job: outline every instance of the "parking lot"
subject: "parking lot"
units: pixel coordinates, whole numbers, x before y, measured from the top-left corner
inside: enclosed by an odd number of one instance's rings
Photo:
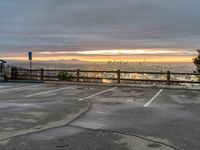
[[[200,92],[196,90],[182,90],[168,89],[150,88],[128,87],[115,87],[105,86],[83,85],[32,83],[0,83],[0,150],[175,150],[200,150]]]

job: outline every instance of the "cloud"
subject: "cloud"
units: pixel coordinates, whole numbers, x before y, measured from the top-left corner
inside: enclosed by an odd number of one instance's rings
[[[169,0],[99,0],[36,0],[5,0],[0,0],[0,52],[23,52],[31,50],[34,51],[45,51],[49,50],[56,51],[66,50],[73,51],[87,50],[118,49],[169,49],[169,51],[178,49],[189,50],[187,51],[194,50],[200,47],[199,40],[200,42],[200,8],[199,10],[200,0],[183,0],[179,1]]]
[[[161,50],[163,49],[157,50],[150,50],[134,49],[135,50],[127,49],[117,49],[115,50],[89,50],[71,51],[53,51],[55,52],[49,51],[37,52],[34,54],[39,55],[49,55],[56,56],[54,55],[71,56],[82,55],[91,56],[95,55],[104,56],[123,56],[130,55],[128,56],[150,55],[157,56],[161,54],[162,55],[167,55],[165,56],[173,55],[177,55],[181,56],[188,55],[193,55],[197,52],[192,52],[185,50]]]

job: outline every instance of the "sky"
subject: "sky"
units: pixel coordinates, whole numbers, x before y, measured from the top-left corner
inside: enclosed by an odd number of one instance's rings
[[[15,60],[27,60],[27,52],[33,51],[34,60],[60,60],[77,59],[89,61],[106,61],[110,60],[139,61],[146,59],[150,61],[161,62],[159,61],[191,62],[196,53],[196,49],[200,48],[200,0],[0,0],[0,59]]]

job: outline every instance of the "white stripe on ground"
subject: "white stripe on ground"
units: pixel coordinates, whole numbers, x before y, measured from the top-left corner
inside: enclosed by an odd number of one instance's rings
[[[67,86],[69,87],[65,87],[57,89],[47,91],[33,94],[25,96],[26,98],[36,96],[50,93],[63,90],[66,89],[68,89],[75,86]]]
[[[148,102],[144,105],[144,107],[148,107],[160,94],[163,90],[164,89],[160,89]]]
[[[79,99],[78,101],[81,101],[86,100],[93,97],[107,92],[113,90],[117,88],[118,87],[114,87],[109,89],[108,89],[97,93],[84,98]]]
[[[12,91],[16,91],[27,88],[31,88],[36,87],[41,85],[31,85],[33,86],[29,86],[19,87],[13,88],[0,91],[0,93]]]

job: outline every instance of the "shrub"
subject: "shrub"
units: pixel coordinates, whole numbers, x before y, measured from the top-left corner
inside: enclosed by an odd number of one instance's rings
[[[195,72],[198,73],[200,73],[200,50],[197,50],[198,54],[199,53],[197,57],[195,59],[194,57],[193,63],[195,64],[196,68],[197,68]],[[200,81],[200,76],[198,76],[198,80]]]
[[[61,80],[72,81],[74,77],[73,74],[66,72],[60,72],[58,75],[58,79]]]

